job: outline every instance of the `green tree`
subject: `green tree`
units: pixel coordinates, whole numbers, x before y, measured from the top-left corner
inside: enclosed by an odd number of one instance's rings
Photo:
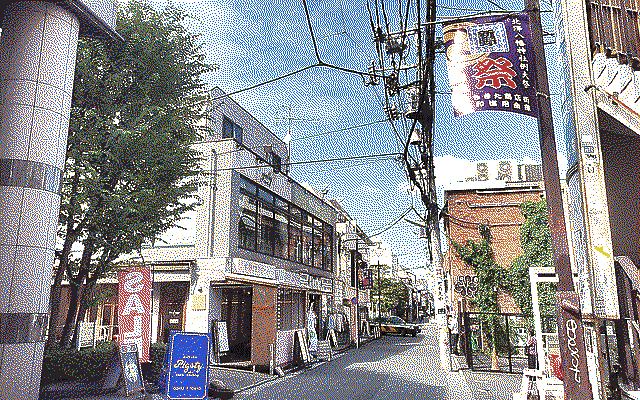
[[[175,225],[182,214],[195,206],[194,194],[200,156],[190,146],[200,137],[196,125],[203,117],[207,98],[202,77],[213,69],[206,62],[198,37],[184,28],[185,14],[171,5],[158,12],[143,0],[130,0],[119,12],[117,30],[125,39],[124,43],[84,39],[79,42],[61,205],[59,234],[64,243],[57,253],[58,264],[51,296],[52,324],[59,313],[60,286],[65,276],[71,284],[70,299],[61,345],[70,345],[78,316],[83,314],[91,299],[97,280],[113,270],[115,261],[119,256],[139,250],[144,242],[152,241],[168,228]],[[74,248],[81,248],[79,257],[71,257]],[[55,335],[50,335],[50,345],[55,343]]]
[[[478,279],[478,287],[473,302],[482,313],[481,318],[488,328],[487,333],[490,345],[492,369],[499,370],[498,357],[499,335],[503,330],[500,324],[499,311],[498,294],[500,290],[504,290],[507,282],[507,271],[496,263],[491,245],[491,235],[489,227],[485,225],[479,225],[479,231],[481,238],[479,242],[469,240],[463,245],[453,241],[453,247],[464,262],[472,267]]]
[[[525,202],[520,207],[525,220],[520,230],[520,242],[524,253],[515,259],[509,271],[509,282],[510,292],[523,313],[527,315],[532,315],[532,300],[530,287],[529,268],[536,267],[553,267],[553,255],[550,230],[548,224],[548,214],[546,200],[535,202]],[[542,316],[555,314],[555,285],[539,285],[539,303]]]
[[[401,282],[381,275],[379,283],[377,277],[374,280],[373,288],[371,290],[371,295],[377,297],[379,292],[378,285],[380,288],[380,293],[381,297],[380,302],[380,308],[382,313],[387,313],[395,309],[403,309],[407,307],[408,303],[408,291],[405,285]]]

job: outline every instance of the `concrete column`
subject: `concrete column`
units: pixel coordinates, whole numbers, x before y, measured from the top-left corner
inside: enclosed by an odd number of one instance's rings
[[[0,294],[0,399],[37,399],[38,395],[47,321],[56,232],[60,203],[59,194],[66,148],[79,26],[78,20],[72,13],[53,3],[30,1],[9,3],[5,12],[0,39]]]

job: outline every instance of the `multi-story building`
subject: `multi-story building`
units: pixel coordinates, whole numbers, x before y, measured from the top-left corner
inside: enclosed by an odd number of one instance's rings
[[[463,299],[473,299],[477,289],[477,278],[473,268],[463,262],[451,245],[452,240],[463,245],[469,240],[480,241],[479,226],[483,224],[489,227],[492,237],[492,248],[497,264],[508,269],[515,258],[522,254],[520,243],[520,228],[524,220],[520,207],[522,203],[529,201],[539,201],[543,195],[542,178],[539,166],[531,165],[518,165],[513,161],[506,160],[500,161],[477,162],[475,174],[465,181],[452,184],[445,189],[445,201],[447,212],[445,219],[445,228],[449,241],[449,245],[444,262],[445,277],[449,306],[454,313],[460,313]],[[507,293],[499,292],[499,305],[502,312],[516,313],[520,311],[511,296]]]
[[[358,341],[358,338],[368,334],[367,327],[371,305],[370,287],[372,276],[370,268],[370,248],[373,242],[357,223],[347,212],[338,201],[332,199],[332,204],[338,212],[336,230],[338,237],[338,267],[335,274],[334,299],[335,301],[334,312],[345,316],[348,328],[350,342],[354,343]]]
[[[637,310],[640,275],[640,236],[637,228],[640,221],[640,164],[636,160],[640,145],[640,110],[638,77],[640,50],[639,8],[638,3],[602,1],[563,0],[555,4],[558,52],[563,70],[563,118],[569,167],[567,175],[568,190],[572,207],[568,210],[572,229],[575,233],[571,245],[575,250],[574,272],[578,275],[577,286],[584,325],[586,357],[594,398],[605,398],[611,368],[616,362],[621,366],[620,381],[629,388],[640,388],[640,353],[636,350],[640,336],[637,328],[640,317]]]
[[[211,107],[203,141],[195,145],[202,155],[203,178],[197,193],[199,203],[194,211],[184,215],[178,226],[167,231],[161,238],[142,250],[142,258],[151,268],[153,281],[151,342],[166,341],[170,330],[182,330],[194,332],[211,332],[213,321],[226,321],[230,351],[222,354],[221,361],[250,365],[267,366],[273,358],[276,365],[285,365],[293,361],[294,331],[307,328],[311,309],[317,317],[315,325],[318,336],[322,335],[334,303],[334,274],[338,257],[336,224],[339,212],[327,201],[291,178],[288,163],[288,146],[234,101],[217,88],[212,95],[219,99]],[[90,310],[87,317],[103,326],[101,336],[110,337],[117,325],[117,285],[115,279],[102,280],[102,292],[114,294],[99,306]]]

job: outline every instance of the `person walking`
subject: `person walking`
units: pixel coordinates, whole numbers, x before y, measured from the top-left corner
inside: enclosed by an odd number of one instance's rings
[[[448,315],[448,324],[450,335],[450,350],[452,354],[459,355],[458,349],[459,331],[459,327],[458,322],[456,317],[455,319],[452,315]]]

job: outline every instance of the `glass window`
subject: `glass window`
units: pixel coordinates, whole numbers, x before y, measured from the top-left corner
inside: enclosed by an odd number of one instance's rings
[[[259,202],[259,228],[258,251],[273,256],[275,239],[275,224],[273,208],[272,206]]]
[[[239,232],[239,247],[250,250],[256,250],[257,228],[256,224],[257,218],[257,203],[254,198],[242,192],[241,197],[241,210],[238,228]]]
[[[243,128],[241,127],[230,119],[225,116],[223,117],[222,136],[224,138],[230,138],[235,139],[238,143],[242,143],[243,132]]]
[[[241,187],[240,185],[241,190],[251,194],[255,196],[257,193],[257,185],[248,179],[242,176],[241,181]]]
[[[302,242],[302,263],[311,266],[312,264],[312,259],[313,237],[313,217],[303,212]]]
[[[304,296],[302,292],[296,291],[289,289],[279,289],[278,294],[278,326],[279,330],[284,330],[301,329],[305,327],[304,300]]]
[[[314,218],[313,223],[314,223],[313,236],[313,265],[315,268],[322,269],[324,264],[323,243],[323,225],[322,221]]]
[[[325,223],[324,226],[323,245],[322,250],[323,248],[323,269],[327,271],[333,271],[333,234],[332,230],[331,225]]]
[[[281,258],[288,258],[288,213],[280,207],[276,207],[274,211],[275,228],[274,229],[274,255]]]
[[[290,208],[290,215],[289,238],[289,260],[300,263],[302,263],[302,224],[301,219],[302,217],[300,209],[292,205]]]

